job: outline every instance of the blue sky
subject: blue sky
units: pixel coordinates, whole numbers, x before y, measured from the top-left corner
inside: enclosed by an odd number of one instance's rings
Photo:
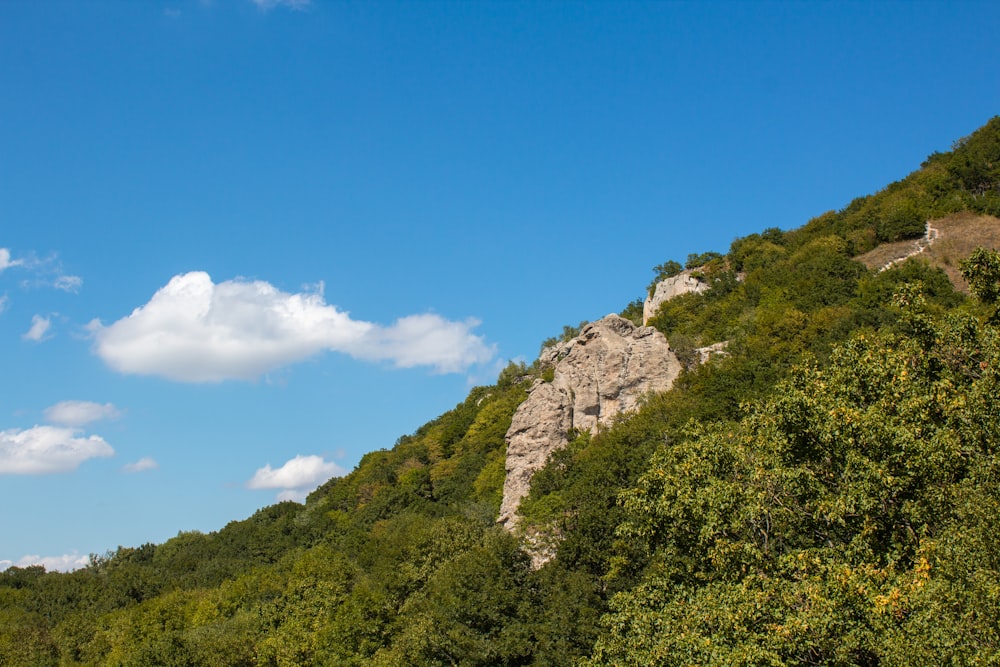
[[[622,3],[295,2],[238,0],[38,3],[0,2],[0,496],[0,566],[38,562],[63,569],[121,545],[160,542],[183,530],[213,531],[281,498],[296,498],[463,400],[471,385],[491,382],[508,359],[534,360],[541,341],[571,324],[613,313],[642,295],[654,265],[695,252],[726,251],[733,238],[774,226],[790,228],[897,180],[1000,112],[998,3]]]

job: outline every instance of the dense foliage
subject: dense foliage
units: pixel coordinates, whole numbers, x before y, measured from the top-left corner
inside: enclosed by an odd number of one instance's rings
[[[627,572],[641,570],[640,582],[614,598],[590,665],[875,664],[993,664],[1000,656],[1000,618],[996,593],[1000,588],[1000,546],[995,542],[1000,504],[1000,409],[1000,341],[997,330],[964,313],[939,321],[928,315],[918,294],[909,289],[900,295],[907,334],[889,332],[857,336],[836,349],[828,367],[812,363],[797,367],[770,398],[754,403],[738,422],[691,426],[680,440],[658,450],[637,485],[622,495],[625,515],[616,535],[627,547],[618,566]]]
[[[688,366],[671,391],[648,397],[642,409],[598,434],[579,433],[537,473],[522,509],[524,535],[511,535],[495,526],[505,472],[505,433],[533,381],[549,377],[541,366],[509,365],[492,386],[474,388],[464,402],[386,449],[367,454],[352,473],[319,487],[304,504],[281,503],[210,534],[186,532],[160,545],[119,548],[71,574],[16,567],[0,573],[0,665],[219,666],[363,665],[500,666],[731,664],[790,665],[992,664],[1000,660],[1000,488],[1000,345],[996,302],[1000,293],[1000,254],[984,248],[961,265],[977,300],[958,294],[943,272],[916,258],[876,274],[853,259],[877,243],[922,233],[926,220],[958,210],[1000,214],[1000,119],[996,118],[945,154],[934,154],[908,178],[789,232],[771,229],[734,241],[728,254],[690,255],[685,264],[712,288],[668,301],[653,320]],[[554,559],[534,570],[524,540],[553,549]],[[724,343],[724,353],[701,364],[698,348]],[[658,279],[680,272],[682,264],[672,260],[654,268]],[[641,318],[641,302],[632,302],[625,314]]]

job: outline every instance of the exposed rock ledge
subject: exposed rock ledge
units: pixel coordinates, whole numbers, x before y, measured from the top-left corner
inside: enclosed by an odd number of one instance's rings
[[[656,314],[662,304],[680,295],[692,292],[699,293],[709,290],[709,283],[692,275],[692,270],[685,270],[678,274],[665,279],[657,283],[653,293],[648,296],[644,303],[643,310],[643,320],[644,326]]]
[[[536,380],[528,397],[517,409],[507,434],[506,476],[499,522],[508,529],[514,529],[519,519],[517,511],[521,501],[528,492],[531,478],[546,462],[552,452],[568,444],[567,434],[571,429],[596,431],[621,413],[635,410],[645,393],[668,390],[681,370],[681,365],[663,334],[651,327],[637,327],[630,321],[613,314],[585,326],[577,337],[545,349],[540,357],[540,363],[554,367],[553,381]]]

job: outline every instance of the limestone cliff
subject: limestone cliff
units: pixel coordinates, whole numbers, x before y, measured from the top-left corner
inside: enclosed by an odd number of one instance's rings
[[[549,382],[537,379],[528,397],[517,409],[507,434],[506,478],[499,521],[510,530],[517,524],[519,503],[528,492],[532,475],[544,465],[550,454],[568,443],[567,434],[570,429],[595,431],[608,424],[618,414],[636,409],[645,393],[667,390],[681,371],[681,365],[663,334],[651,327],[637,327],[630,321],[613,314],[585,326],[576,338],[545,348],[540,358],[542,365],[553,367],[553,379]]]
[[[685,270],[678,274],[665,279],[657,283],[653,291],[644,302],[643,311],[643,320],[644,326],[655,315],[663,303],[682,294],[693,292],[698,293],[703,292],[709,289],[709,284],[692,274],[692,270]]]

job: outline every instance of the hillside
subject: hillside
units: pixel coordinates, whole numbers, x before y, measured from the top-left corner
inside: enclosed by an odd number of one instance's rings
[[[919,252],[921,259],[944,271],[954,286],[961,292],[968,294],[969,288],[959,269],[960,261],[969,256],[976,247],[1000,248],[1000,221],[997,217],[964,212],[949,215],[933,221],[933,240],[926,244],[922,238],[883,244],[877,248],[861,255],[856,258],[871,270],[879,270],[891,263],[897,262]]]
[[[73,573],[47,573],[40,568],[12,568],[0,574],[0,665],[436,665],[471,666],[821,664],[839,665],[988,664],[1000,659],[1000,457],[1000,340],[993,287],[1000,283],[1000,255],[987,253],[975,264],[963,263],[977,246],[1000,249],[1000,116],[896,183],[789,231],[770,229],[734,241],[727,255],[689,256],[687,266],[707,288],[669,298],[648,321],[678,360],[673,385],[591,429],[573,422],[531,481],[512,531],[498,525],[508,463],[508,434],[519,407],[541,385],[576,399],[553,364],[580,331],[567,326],[562,342],[532,364],[509,364],[493,385],[473,388],[464,401],[387,448],[367,454],[350,475],[328,481],[301,504],[283,502],[210,534],[182,533],[163,544],[121,547]],[[929,223],[939,234],[923,252],[882,272],[879,268],[910,251]],[[542,540],[552,558],[533,568],[529,548]],[[724,344],[726,352],[700,364],[697,348]],[[654,268],[657,283],[683,269],[678,261]],[[641,300],[626,305],[621,316],[642,324]]]

